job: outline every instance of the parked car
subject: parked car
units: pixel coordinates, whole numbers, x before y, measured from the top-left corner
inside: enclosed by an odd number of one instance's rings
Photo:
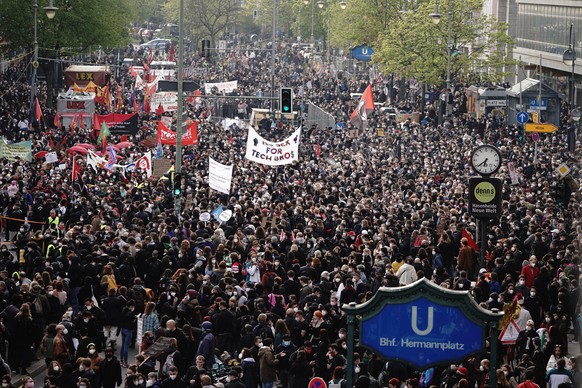
[[[154,51],[164,51],[169,50],[171,44],[171,40],[167,39],[155,39],[140,45],[140,49],[141,48],[149,50],[150,48]]]

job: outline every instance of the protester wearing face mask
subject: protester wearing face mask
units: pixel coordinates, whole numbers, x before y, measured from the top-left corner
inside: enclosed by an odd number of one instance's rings
[[[178,368],[173,365],[169,367],[168,373],[168,377],[161,382],[160,387],[163,388],[186,388],[187,386],[186,382],[180,377],[178,373]]]
[[[522,268],[520,275],[523,275],[525,283],[525,285],[529,288],[533,287],[535,283],[536,278],[540,275],[541,271],[537,266],[537,257],[534,255],[532,255],[529,260],[527,265]]]
[[[88,348],[88,352],[87,359],[88,357],[91,361],[91,369],[93,369],[96,373],[100,373],[99,372],[100,365],[103,359],[101,357],[97,351],[95,344],[89,344],[87,348]]]
[[[53,353],[52,353],[54,361],[55,361],[61,365],[68,363],[71,355],[68,343],[64,337],[66,333],[67,329],[64,325],[60,324],[56,326],[56,332],[55,336],[53,340]]]
[[[157,388],[159,387],[161,383],[157,378],[157,373],[155,372],[152,372],[148,373],[147,379],[145,382],[145,386],[148,388]]]
[[[10,376],[6,375],[4,376],[2,376],[1,381],[2,388],[14,388],[16,387],[12,384]]]
[[[33,378],[29,376],[25,376],[22,380],[23,384],[22,383],[22,388],[34,388],[35,386]]]
[[[275,348],[275,354],[279,354],[278,358],[279,362],[277,365],[277,370],[279,378],[282,388],[290,388],[289,379],[291,366],[290,359],[291,355],[297,351],[297,347],[291,342],[291,335],[288,333],[282,335],[282,340],[280,345]]]
[[[525,354],[532,356],[535,349],[533,343],[534,339],[539,337],[535,329],[534,322],[533,320],[528,320],[526,325],[526,329],[520,332],[516,341],[516,357],[519,359]]]
[[[105,358],[101,362],[99,366],[100,377],[103,387],[104,388],[115,388],[116,385],[121,385],[123,381],[122,378],[121,364],[117,358],[114,354],[113,348],[109,347],[105,349]]]
[[[98,379],[99,377],[91,367],[91,360],[88,358],[79,358],[78,363],[77,370],[73,371],[72,376],[76,381],[81,381],[85,380],[87,388],[90,388],[97,385]]]
[[[122,344],[120,349],[120,353],[121,365],[126,368],[127,366],[129,347],[132,339],[134,323],[136,319],[135,311],[135,303],[133,300],[129,300],[126,306],[122,311],[122,317],[121,315],[120,325],[122,337]]]
[[[246,386],[241,382],[239,376],[239,372],[234,368],[229,371],[229,372],[226,378],[227,382],[224,386],[226,388],[246,388]]]

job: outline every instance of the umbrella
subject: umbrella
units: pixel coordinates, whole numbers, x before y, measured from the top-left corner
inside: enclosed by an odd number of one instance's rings
[[[68,153],[72,153],[77,152],[83,155],[86,155],[88,151],[87,150],[87,149],[79,145],[74,145],[76,146],[73,146],[67,150]]]
[[[35,154],[34,153],[34,158],[39,159],[41,159],[45,157],[48,152],[46,151],[40,151]]]
[[[94,150],[97,148],[94,145],[86,143],[80,143],[75,145],[78,146],[82,147],[86,149]]]
[[[119,143],[114,146],[117,147],[120,149],[122,149],[133,146],[134,144],[131,142],[125,141],[123,141]]]

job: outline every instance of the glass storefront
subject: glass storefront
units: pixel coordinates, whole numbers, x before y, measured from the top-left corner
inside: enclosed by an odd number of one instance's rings
[[[574,24],[576,42],[575,43],[577,58],[582,58],[582,0],[577,1],[569,1],[573,6],[557,5],[544,5],[528,3],[518,3],[517,33],[516,44],[519,47],[560,55],[568,48],[570,37],[570,23]]]

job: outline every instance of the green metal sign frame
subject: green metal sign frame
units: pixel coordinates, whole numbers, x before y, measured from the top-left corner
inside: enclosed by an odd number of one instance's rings
[[[371,300],[359,305],[353,303],[341,306],[347,317],[348,329],[347,348],[347,363],[348,367],[346,373],[347,384],[349,388],[353,382],[353,368],[348,366],[353,365],[354,343],[354,331],[357,317],[359,317],[358,323],[360,340],[363,336],[363,322],[375,317],[383,312],[387,305],[401,305],[411,302],[417,301],[422,298],[439,306],[447,306],[459,309],[463,317],[478,326],[482,327],[481,334],[481,348],[466,356],[477,354],[485,350],[485,340],[490,330],[491,346],[491,365],[495,366],[497,362],[498,329],[497,324],[502,317],[503,313],[489,311],[480,307],[471,296],[468,291],[456,291],[445,289],[435,284],[425,277],[409,285],[396,288],[381,287]],[[398,358],[392,358],[393,360],[402,361],[416,368],[425,369],[439,364],[431,363],[425,365]],[[490,378],[491,386],[495,386],[495,372],[496,368],[492,367]],[[393,321],[398,325],[402,325],[401,317],[394,317]],[[378,351],[363,344],[361,346],[376,353]]]

